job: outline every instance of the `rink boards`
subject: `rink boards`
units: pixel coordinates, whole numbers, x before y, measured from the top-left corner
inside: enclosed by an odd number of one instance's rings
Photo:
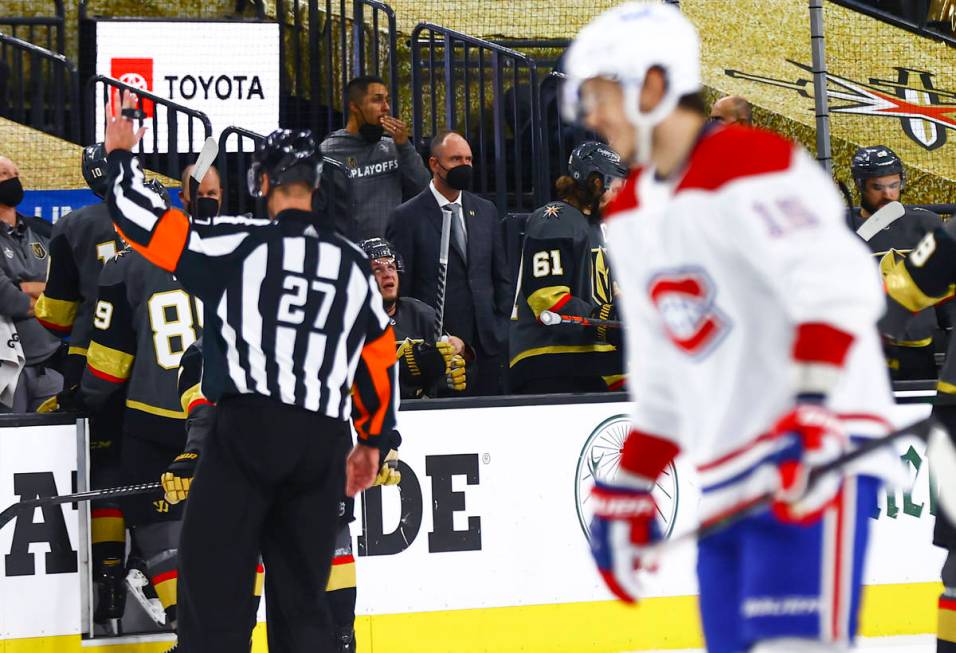
[[[625,433],[625,402],[463,407],[461,402],[408,405],[402,412],[402,486],[373,490],[356,506],[355,537],[359,593],[357,629],[361,651],[379,653],[422,651],[609,651],[700,646],[701,639],[696,610],[693,546],[675,546],[647,585],[646,600],[635,610],[612,602],[592,567],[583,526],[588,520],[587,495],[592,475],[613,470],[616,450]],[[162,651],[168,642],[105,646],[108,640],[81,643],[86,605],[82,589],[88,538],[83,507],[63,505],[19,519],[0,530],[0,653],[85,650]],[[873,529],[862,631],[869,636],[933,633],[942,552],[931,546],[934,500],[931,475],[919,443],[906,443],[899,449],[915,480],[912,491],[884,496]],[[34,425],[0,427],[0,506],[5,507],[19,498],[72,491],[76,466],[77,425],[34,417]],[[676,534],[693,528],[697,494],[692,468],[680,460],[656,492],[669,529]],[[929,405],[898,406],[900,425],[928,413]],[[265,651],[261,625],[255,650]]]

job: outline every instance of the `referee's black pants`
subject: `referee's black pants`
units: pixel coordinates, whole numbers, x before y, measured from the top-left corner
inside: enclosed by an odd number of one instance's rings
[[[206,444],[187,501],[180,546],[178,645],[188,653],[248,653],[254,618],[251,611],[257,556],[261,549],[265,569],[269,653],[322,653],[334,651],[333,625],[324,596],[334,551],[339,505],[345,484],[345,460],[351,440],[347,423],[257,396],[249,395],[224,399],[219,405],[216,428]]]

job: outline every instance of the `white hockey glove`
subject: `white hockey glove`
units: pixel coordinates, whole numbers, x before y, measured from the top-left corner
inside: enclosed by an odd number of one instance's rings
[[[809,476],[812,470],[833,461],[847,451],[848,439],[839,418],[824,406],[810,403],[798,403],[795,408],[781,418],[774,427],[773,433],[791,441],[775,457],[779,478],[779,485],[773,511],[781,521],[805,524],[815,522],[836,498],[842,486],[843,472],[837,470],[815,480],[813,484],[808,486]]]

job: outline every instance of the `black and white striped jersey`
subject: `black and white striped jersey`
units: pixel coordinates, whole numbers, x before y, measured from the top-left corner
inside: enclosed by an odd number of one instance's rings
[[[316,230],[311,212],[292,210],[282,211],[275,222],[241,217],[218,217],[199,232],[192,228],[186,215],[175,207],[167,210],[160,196],[146,187],[139,161],[128,151],[115,150],[108,159],[113,188],[107,199],[116,227],[126,241],[158,267],[175,273],[185,289],[205,301],[209,318],[205,330],[203,393],[214,402],[227,395],[255,393],[337,419],[352,417],[359,439],[368,444],[395,428],[395,414],[398,404],[394,335],[367,258],[359,248],[330,229]]]

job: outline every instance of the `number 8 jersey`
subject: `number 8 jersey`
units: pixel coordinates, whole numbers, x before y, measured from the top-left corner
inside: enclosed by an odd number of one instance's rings
[[[100,407],[111,394],[127,385],[126,412],[123,430],[138,437],[173,446],[181,446],[185,436],[184,423],[185,418],[177,388],[177,374],[182,353],[202,334],[202,307],[199,300],[186,293],[175,276],[150,264],[144,257],[130,249],[124,249],[106,264],[101,274],[98,296],[94,309],[92,333],[82,385],[83,400],[92,408]]]

